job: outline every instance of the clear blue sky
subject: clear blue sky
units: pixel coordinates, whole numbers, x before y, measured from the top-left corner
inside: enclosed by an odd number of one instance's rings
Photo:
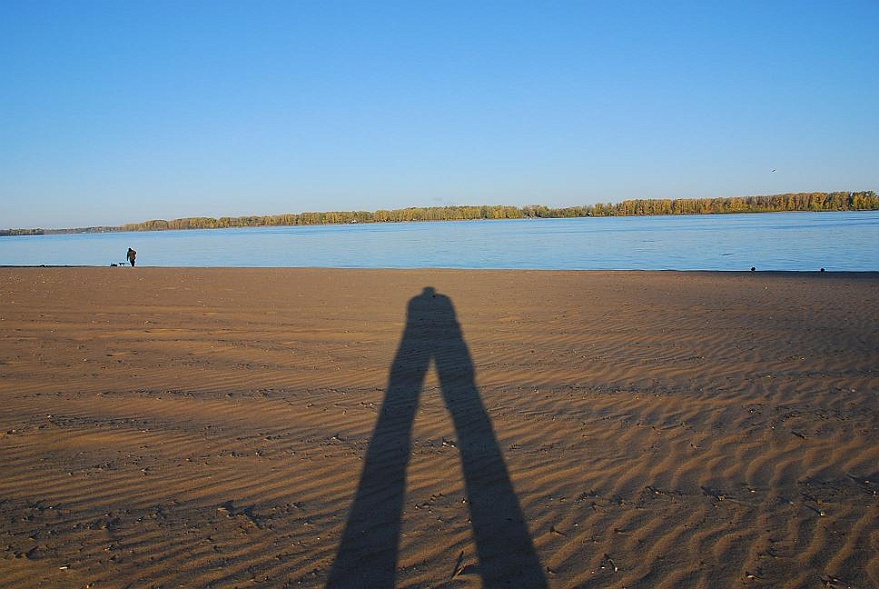
[[[331,210],[369,210],[450,204],[576,205],[636,198],[731,196],[803,191],[879,190],[879,4],[876,0],[595,1],[322,1],[0,0],[0,227],[73,227],[194,216],[255,215]]]

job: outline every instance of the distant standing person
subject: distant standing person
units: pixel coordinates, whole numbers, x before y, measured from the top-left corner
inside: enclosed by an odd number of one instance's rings
[[[127,255],[127,259],[132,267],[135,267],[136,251],[129,247],[128,250]]]

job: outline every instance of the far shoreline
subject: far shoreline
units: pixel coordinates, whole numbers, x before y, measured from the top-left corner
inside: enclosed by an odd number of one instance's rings
[[[48,229],[40,228],[14,228],[0,229],[0,237],[63,234],[102,233],[134,233],[172,230],[249,228],[421,222],[622,217],[723,215],[728,214],[758,214],[788,212],[867,212],[879,210],[879,196],[872,190],[857,191],[810,192],[724,197],[639,199],[629,199],[614,203],[597,203],[590,205],[558,207],[536,204],[523,206],[509,205],[459,205],[416,207],[390,210],[309,212],[229,217],[186,217],[169,220],[159,219],[127,224]]]

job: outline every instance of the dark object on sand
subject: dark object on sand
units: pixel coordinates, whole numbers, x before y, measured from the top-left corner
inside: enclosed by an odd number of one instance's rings
[[[131,248],[128,248],[127,256],[127,260],[133,268],[135,266],[136,252],[136,251]]]

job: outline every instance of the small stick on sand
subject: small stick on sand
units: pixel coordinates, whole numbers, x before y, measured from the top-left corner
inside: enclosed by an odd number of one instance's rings
[[[460,575],[463,570],[462,564],[464,557],[464,552],[462,549],[457,558],[451,577],[451,579],[455,579],[459,575]]]

